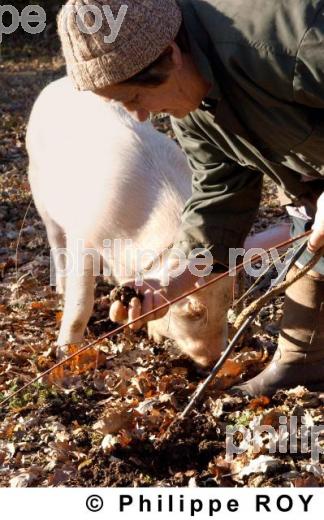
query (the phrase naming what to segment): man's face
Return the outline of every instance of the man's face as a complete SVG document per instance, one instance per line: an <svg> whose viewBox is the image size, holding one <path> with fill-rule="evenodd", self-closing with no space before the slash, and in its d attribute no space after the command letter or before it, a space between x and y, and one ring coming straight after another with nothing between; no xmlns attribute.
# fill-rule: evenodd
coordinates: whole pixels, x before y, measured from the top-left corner
<svg viewBox="0 0 324 520"><path fill-rule="evenodd" d="M161 85L153 87L134 86L123 84L110 86L96 93L110 100L114 100L121 103L129 112L133 113L134 117L140 121L144 121L148 118L150 113L168 113L178 118L183 118L190 112L198 108L199 104L198 105L185 97L182 88L178 83L172 70L166 82Z"/></svg>
<svg viewBox="0 0 324 520"><path fill-rule="evenodd" d="M173 68L169 70L167 80L162 84L158 86L152 86L132 85L125 83L109 86L103 89L96 91L96 94L104 97L108 100L114 100L121 103L134 117L140 121L144 121L148 118L150 113L167 113L177 118L182 118L198 108L204 96L206 89L206 84L197 72L189 57L183 58L179 50L175 45L173 56Z"/></svg>

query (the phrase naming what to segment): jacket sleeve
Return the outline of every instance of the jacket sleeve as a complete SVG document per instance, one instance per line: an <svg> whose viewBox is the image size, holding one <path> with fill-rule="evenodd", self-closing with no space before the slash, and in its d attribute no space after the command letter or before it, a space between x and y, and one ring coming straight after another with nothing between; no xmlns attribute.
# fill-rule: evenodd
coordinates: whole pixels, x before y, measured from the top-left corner
<svg viewBox="0 0 324 520"><path fill-rule="evenodd" d="M293 87L294 99L297 103L316 108L324 109L324 10L323 3L313 23L308 29L300 43L296 57L295 69L293 81Z"/></svg>
<svg viewBox="0 0 324 520"><path fill-rule="evenodd" d="M193 174L192 181L192 196L187 202L183 211L181 227L175 242L174 246L185 252L186 256L195 248L201 248L209 250L213 256L214 264L219 263L229 266L229 249L243 247L245 239L249 232L256 216L261 199L263 175L258 171L250 169L228 159L213 140L196 123L190 114L182 120L172 119L172 124L178 140L187 157Z"/></svg>

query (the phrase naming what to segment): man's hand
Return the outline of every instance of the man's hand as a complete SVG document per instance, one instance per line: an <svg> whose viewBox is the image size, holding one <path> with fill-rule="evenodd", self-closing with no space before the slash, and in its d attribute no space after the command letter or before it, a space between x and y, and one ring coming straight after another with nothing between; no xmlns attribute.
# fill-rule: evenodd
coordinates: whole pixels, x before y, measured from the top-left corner
<svg viewBox="0 0 324 520"><path fill-rule="evenodd" d="M319 198L317 204L317 211L313 228L313 232L310 237L308 245L308 249L311 253L315 253L324 246L324 192Z"/></svg>
<svg viewBox="0 0 324 520"><path fill-rule="evenodd" d="M117 323L129 323L144 315L149 312L167 302L167 293L166 288L161 287L159 279L152 279L145 281L140 291L143 296L143 303L138 298L134 297L131 301L128 310L119 300L113 303L110 308L110 320ZM163 317L168 312L168 308L161 311L153 313L146 321L155 320ZM133 330L138 330L144 325L144 321L141 320L136 323L129 326ZM125 283L126 286L138 289L133 281Z"/></svg>
<svg viewBox="0 0 324 520"><path fill-rule="evenodd" d="M119 322L129 323L143 315L155 309L177 297L189 291L194 288L196 283L200 279L195 276L186 268L184 272L175 278L170 274L168 286L162 285L162 279L158 276L145 279L141 292L144 298L142 304L138 298L132 298L128 311L119 301L112 304L110 310L110 319L114 322ZM153 313L145 320L141 320L129 327L133 330L137 330L143 326L146 322L162 318L168 312L169 306L161 311ZM172 274L177 266L171 262L169 269ZM128 282L124 285L135 288L135 282Z"/></svg>

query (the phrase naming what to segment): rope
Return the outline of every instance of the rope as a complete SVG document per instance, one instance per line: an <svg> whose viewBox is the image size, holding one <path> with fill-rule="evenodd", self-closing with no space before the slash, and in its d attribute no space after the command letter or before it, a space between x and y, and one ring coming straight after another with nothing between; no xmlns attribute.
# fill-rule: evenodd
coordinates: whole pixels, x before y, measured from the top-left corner
<svg viewBox="0 0 324 520"><path fill-rule="evenodd" d="M250 304L237 318L234 324L234 328L238 331L243 324L250 315L258 313L270 300L284 292L291 286L306 275L318 262L324 254L324 248L320 249L304 267L298 270L298 272L289 279L281 283L272 290L255 301Z"/></svg>

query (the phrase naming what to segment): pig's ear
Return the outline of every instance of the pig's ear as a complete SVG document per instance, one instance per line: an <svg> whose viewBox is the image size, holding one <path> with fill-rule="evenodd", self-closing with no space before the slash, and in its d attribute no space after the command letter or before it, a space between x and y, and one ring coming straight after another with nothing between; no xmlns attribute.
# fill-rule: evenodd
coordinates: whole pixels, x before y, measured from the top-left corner
<svg viewBox="0 0 324 520"><path fill-rule="evenodd" d="M198 301L193 299L189 299L185 306L185 310L186 314L189 319L197 320L201 319L206 315L207 309L205 305Z"/></svg>

